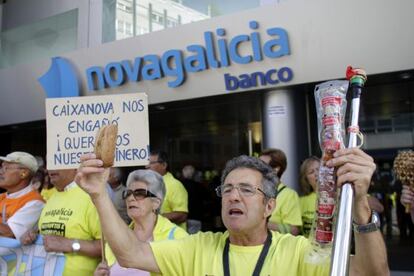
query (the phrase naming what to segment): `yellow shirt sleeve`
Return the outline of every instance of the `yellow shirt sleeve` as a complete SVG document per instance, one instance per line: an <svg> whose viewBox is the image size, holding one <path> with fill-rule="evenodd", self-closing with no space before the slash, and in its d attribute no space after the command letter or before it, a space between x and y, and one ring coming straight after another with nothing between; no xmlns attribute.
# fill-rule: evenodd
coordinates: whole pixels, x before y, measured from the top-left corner
<svg viewBox="0 0 414 276"><path fill-rule="evenodd" d="M188 212L188 194L185 188L182 183L173 177L171 173L168 172L163 178L166 188L166 195L163 204L161 208L161 213L168 213L176 211L184 212Z"/></svg>
<svg viewBox="0 0 414 276"><path fill-rule="evenodd" d="M300 205L299 198L298 194L292 189L288 187L286 187L279 193L276 199L276 206L270 218L270 222L274 223L294 225L295 226L302 226L302 222ZM284 185L283 183L279 185Z"/></svg>

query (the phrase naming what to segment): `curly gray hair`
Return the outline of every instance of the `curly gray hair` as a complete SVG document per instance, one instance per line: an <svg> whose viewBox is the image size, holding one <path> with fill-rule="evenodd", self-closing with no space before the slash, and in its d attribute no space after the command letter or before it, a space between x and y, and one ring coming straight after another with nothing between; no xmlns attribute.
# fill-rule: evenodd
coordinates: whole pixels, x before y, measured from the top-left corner
<svg viewBox="0 0 414 276"><path fill-rule="evenodd" d="M247 168L255 170L262 174L262 181L263 191L267 198L276 198L277 194L277 187L279 180L276 174L270 166L258 158L244 155L231 159L227 162L221 178L221 184L224 184L224 181L230 172L236 169L241 168Z"/></svg>

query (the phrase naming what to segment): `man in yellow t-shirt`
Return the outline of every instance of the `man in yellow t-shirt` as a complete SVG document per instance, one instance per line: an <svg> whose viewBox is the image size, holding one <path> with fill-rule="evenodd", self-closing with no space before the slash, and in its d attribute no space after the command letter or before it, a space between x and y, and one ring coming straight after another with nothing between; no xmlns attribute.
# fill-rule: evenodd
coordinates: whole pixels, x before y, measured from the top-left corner
<svg viewBox="0 0 414 276"><path fill-rule="evenodd" d="M101 254L101 247L100 243L101 235L100 223L96 209L87 193L80 189L73 180L76 174L76 170L49 170L50 182L54 185L57 191L46 203L42 211L38 224L39 234L43 235L45 251L50 252L63 252L65 256L64 276L87 276L92 275L99 261ZM22 239L23 244L30 244L35 240L37 233L29 230Z"/></svg>
<svg viewBox="0 0 414 276"><path fill-rule="evenodd" d="M105 188L105 174L107 170L102 167L102 161L97 158L92 152L81 157L82 162L78 175L77 182L91 197L98 210L104 233L120 265L127 267L132 267L165 275L328 275L329 264L313 265L307 263L308 240L303 237L296 237L268 231L267 221L275 206L276 190L274 184L277 178L271 167L254 157L242 156L234 158L227 163L222 175L222 184L215 190L222 199L222 214L223 222L227 229L225 233L200 233L175 241L145 242L139 241L131 230L122 221L112 204ZM353 226L358 230L355 234L356 255L350 259L350 275L389 275L385 246L381 233L372 218L366 195L375 166L373 159L359 149L340 149L326 165L337 168L338 185L349 182L353 183L355 190Z"/></svg>
<svg viewBox="0 0 414 276"><path fill-rule="evenodd" d="M178 180L169 172L167 171L168 165L168 157L166 153L162 151L157 151L153 150L155 151L151 151L149 158L149 164L145 167L154 171L163 176L164 181L166 189L166 194L161 210L161 214L166 217L171 221L186 230L186 222L188 214L188 194L183 184Z"/></svg>
<svg viewBox="0 0 414 276"><path fill-rule="evenodd" d="M188 238L182 239L177 242L164 241L163 243L151 242L151 248L158 265L161 269L163 275L221 275L223 270L222 253L226 243L229 233L216 233L208 232L206 233L199 233L192 235ZM268 254L264 261L260 275L328 275L329 269L329 263L322 265L313 265L305 262L305 253L310 250L310 244L308 240L302 237L298 238L271 231L272 239L268 252L284 252L280 254ZM252 275L260 254L263 248L262 244L254 246L242 246L229 244L229 269L232 275Z"/></svg>
<svg viewBox="0 0 414 276"><path fill-rule="evenodd" d="M269 165L270 165L277 175L278 179L276 183L278 183L278 194L276 200L276 206L269 220L269 229L278 231L282 233L290 233L293 235L298 235L302 226L302 220L299 200L299 196L295 191L279 181L287 167L287 158L283 151L278 149L265 149L260 155L260 159Z"/></svg>

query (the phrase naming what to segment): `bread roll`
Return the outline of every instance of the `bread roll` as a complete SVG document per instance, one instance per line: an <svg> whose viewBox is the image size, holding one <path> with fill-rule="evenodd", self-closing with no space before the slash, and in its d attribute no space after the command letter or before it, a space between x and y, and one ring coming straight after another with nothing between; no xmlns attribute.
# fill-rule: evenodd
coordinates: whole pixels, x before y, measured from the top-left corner
<svg viewBox="0 0 414 276"><path fill-rule="evenodd" d="M100 128L97 135L95 143L95 148L94 150L98 160L100 158L103 162L103 167L107 168L113 166L114 162L117 136L118 130L118 126L114 124L110 124L112 125L107 125Z"/></svg>

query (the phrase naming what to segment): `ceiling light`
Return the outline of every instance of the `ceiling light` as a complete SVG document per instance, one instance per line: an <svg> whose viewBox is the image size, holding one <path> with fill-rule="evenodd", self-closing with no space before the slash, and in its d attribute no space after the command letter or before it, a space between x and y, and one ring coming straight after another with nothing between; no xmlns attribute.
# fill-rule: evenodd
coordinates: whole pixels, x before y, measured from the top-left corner
<svg viewBox="0 0 414 276"><path fill-rule="evenodd" d="M400 78L404 80L410 79L412 78L412 74L407 72L400 74Z"/></svg>

